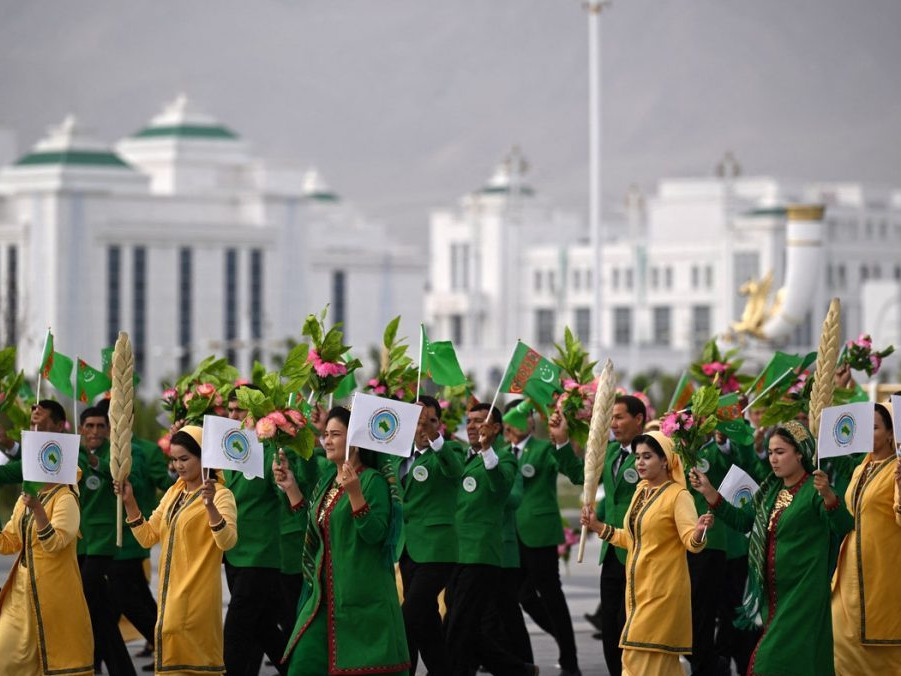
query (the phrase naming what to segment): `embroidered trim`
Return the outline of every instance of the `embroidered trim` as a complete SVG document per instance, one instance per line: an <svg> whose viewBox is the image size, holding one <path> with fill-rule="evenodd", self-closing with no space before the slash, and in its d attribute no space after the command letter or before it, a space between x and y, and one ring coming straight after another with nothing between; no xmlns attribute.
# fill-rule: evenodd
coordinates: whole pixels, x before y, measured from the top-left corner
<svg viewBox="0 0 901 676"><path fill-rule="evenodd" d="M370 512L370 507L368 503L363 505L363 506L356 510L352 511L352 518L358 518L364 516Z"/></svg>
<svg viewBox="0 0 901 676"><path fill-rule="evenodd" d="M223 516L220 521L215 524L210 526L211 532L219 532L223 530L227 525L226 521Z"/></svg>
<svg viewBox="0 0 901 676"><path fill-rule="evenodd" d="M717 493L717 497L713 503L708 502L710 509L714 511L722 504L724 500L723 496L719 493Z"/></svg>
<svg viewBox="0 0 901 676"><path fill-rule="evenodd" d="M290 510L293 514L299 511L306 505L306 501L302 496L298 503L289 505Z"/></svg>
<svg viewBox="0 0 901 676"><path fill-rule="evenodd" d="M54 535L55 531L51 523L46 526L46 527L37 532L37 536L40 541L45 541L49 539Z"/></svg>
<svg viewBox="0 0 901 676"><path fill-rule="evenodd" d="M136 528L140 526L144 523L144 519L143 515L132 521L126 521L126 525L127 525L131 528Z"/></svg>

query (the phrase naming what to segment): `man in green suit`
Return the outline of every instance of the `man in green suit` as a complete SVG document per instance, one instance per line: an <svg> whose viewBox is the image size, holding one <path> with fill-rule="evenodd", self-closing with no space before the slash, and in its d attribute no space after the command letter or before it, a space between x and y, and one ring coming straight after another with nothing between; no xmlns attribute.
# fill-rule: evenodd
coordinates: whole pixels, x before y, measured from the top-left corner
<svg viewBox="0 0 901 676"><path fill-rule="evenodd" d="M281 573L279 490L274 481L272 467L276 451L267 444L264 448L263 478L247 479L241 472L225 470L226 486L233 492L237 508L237 526L240 534L239 541L224 557L226 578L231 596L223 627L225 667L229 674L257 674L264 652L282 674L287 670L280 662L288 639L278 626ZM234 390L228 400L229 418L242 422L248 413L238 406L237 395ZM253 389L254 385L243 385Z"/></svg>
<svg viewBox="0 0 901 676"><path fill-rule="evenodd" d="M641 400L631 395L618 395L614 403L611 430L615 440L608 444L601 478L604 494L596 509L599 520L622 529L625 515L639 479L632 447L633 440L643 432L646 420L646 408ZM625 622L625 593L626 587L625 570L626 550L610 546L605 540L601 543L600 608L600 621L605 662L611 676L620 676L622 672L621 657L619 642ZM560 453L572 453L565 426L550 430Z"/></svg>
<svg viewBox="0 0 901 676"><path fill-rule="evenodd" d="M526 416L505 416L504 435L517 462L517 470L523 479L523 498L516 512L516 527L519 544L521 575L519 598L523 608L541 628L555 638L558 645L561 676L574 676L580 673L570 612L561 586L557 546L564 541L562 523L557 496L557 473L565 473L574 484L583 482L583 468L571 452L558 453L554 444L534 437L534 419L530 411ZM514 400L506 406L507 411L518 408L523 400Z"/></svg>
<svg viewBox="0 0 901 676"><path fill-rule="evenodd" d="M135 675L134 667L118 627L108 578L116 549L116 497L113 491L110 468L109 422L105 411L89 406L81 413L79 431L81 438L78 463L81 474L79 482L80 528L82 538L78 545L80 569L84 592L93 628L95 660L103 660L111 674Z"/></svg>
<svg viewBox="0 0 901 676"><path fill-rule="evenodd" d="M404 599L402 607L411 662L411 673L416 671L417 656L421 655L429 674L442 676L449 673L450 660L446 648L437 601L440 591L445 588L457 561L458 547L455 526L458 487L463 470L463 453L458 443L444 440L439 431L441 411L439 402L431 396L421 395L418 402L422 409L414 441L415 449L409 458L396 458L394 462L397 484L402 497L403 515L403 530L398 543L398 562L403 585Z"/></svg>
<svg viewBox="0 0 901 676"><path fill-rule="evenodd" d="M470 446L465 455L462 476L458 485L456 524L459 547L458 560L448 588L450 599L446 621L447 646L451 661L451 673L455 676L469 676L480 664L493 673L516 674L535 673L535 669L502 647L494 630L484 622L485 608L494 601L503 559L502 531L504 507L512 487L516 470L516 461L507 449L494 450L493 444L501 431L501 413L487 404L476 404L467 413L467 430Z"/></svg>

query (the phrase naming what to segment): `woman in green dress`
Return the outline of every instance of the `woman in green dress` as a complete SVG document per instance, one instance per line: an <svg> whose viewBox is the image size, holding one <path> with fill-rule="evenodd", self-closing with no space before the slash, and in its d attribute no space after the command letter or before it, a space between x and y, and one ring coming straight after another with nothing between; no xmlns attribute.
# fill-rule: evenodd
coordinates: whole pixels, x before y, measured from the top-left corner
<svg viewBox="0 0 901 676"><path fill-rule="evenodd" d="M328 463L317 463L315 459L305 462L295 479L283 454L274 469L276 480L289 499L293 509L299 511L307 500L309 518L303 556L304 584L298 608L298 616L284 658L289 664L289 676L319 676L344 673L407 674L410 666L403 621L396 586L393 561L400 515L400 504L395 490L390 466L371 451L351 447L347 456L347 429L351 412L342 407L335 407L328 413L323 440Z"/></svg>
<svg viewBox="0 0 901 676"><path fill-rule="evenodd" d="M748 673L764 676L827 676L834 674L829 571L830 533L841 537L853 528L853 518L830 487L825 473L814 469L815 443L808 429L798 421L790 421L776 428L769 441L769 462L773 471L764 481L752 502L739 509L726 502L704 475L695 469L690 474L692 486L703 494L715 515L737 530L750 533L748 583L736 625L749 627L763 623L763 632L751 658Z"/></svg>

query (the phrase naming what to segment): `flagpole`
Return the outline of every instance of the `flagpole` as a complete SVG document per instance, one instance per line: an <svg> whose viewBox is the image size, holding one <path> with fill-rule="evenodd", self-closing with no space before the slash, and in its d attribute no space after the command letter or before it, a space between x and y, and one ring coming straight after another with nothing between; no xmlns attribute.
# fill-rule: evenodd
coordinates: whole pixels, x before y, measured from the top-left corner
<svg viewBox="0 0 901 676"><path fill-rule="evenodd" d="M783 380L790 374L795 371L795 367L790 368L778 378L759 395L744 408L741 412L743 414L750 408L751 408L756 401L764 396Z"/></svg>
<svg viewBox="0 0 901 676"><path fill-rule="evenodd" d="M78 422L78 375L80 358L76 353L75 362L74 375L73 398L73 418L72 427L73 433L76 433Z"/></svg>
<svg viewBox="0 0 901 676"><path fill-rule="evenodd" d="M39 366L38 377L36 391L36 403L40 401L40 394L43 377L43 357L46 350L51 332L49 325L45 336L45 340L41 352L41 358L42 362Z"/></svg>
<svg viewBox="0 0 901 676"><path fill-rule="evenodd" d="M416 391L416 402L419 403L422 369L422 364L424 340L424 327L421 322L420 327L419 359Z"/></svg>
<svg viewBox="0 0 901 676"><path fill-rule="evenodd" d="M495 407L502 387L510 367L510 363L515 355L517 347L521 341L519 339L516 344L500 381L491 404L486 418L486 422L490 422L491 415Z"/></svg>

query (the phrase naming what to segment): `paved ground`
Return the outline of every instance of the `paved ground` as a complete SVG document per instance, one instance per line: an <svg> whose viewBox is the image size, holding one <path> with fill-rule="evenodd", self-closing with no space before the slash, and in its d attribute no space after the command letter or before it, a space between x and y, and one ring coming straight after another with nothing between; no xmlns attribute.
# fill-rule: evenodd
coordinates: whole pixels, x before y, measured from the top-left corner
<svg viewBox="0 0 901 676"><path fill-rule="evenodd" d="M583 564L575 562L576 550L574 546L569 564L561 564L561 574L573 621L583 676L608 676L603 660L600 642L592 638L593 628L584 618L584 614L594 612L599 598L599 569L596 564L599 552L599 540L593 537L588 543ZM559 672L555 667L558 655L556 645L553 640L534 625L527 616L527 621L537 662L543 674L555 675ZM5 580L14 558L5 556L0 558L0 579ZM143 642L134 642L128 646L134 655L143 648ZM135 664L138 669L151 662L149 658L135 658ZM268 676L276 673L272 667L262 667L260 674ZM224 606L227 605L228 595L223 574ZM154 549L154 574L158 549ZM151 586L155 593L156 581L155 575ZM417 674L425 674L421 666Z"/></svg>

